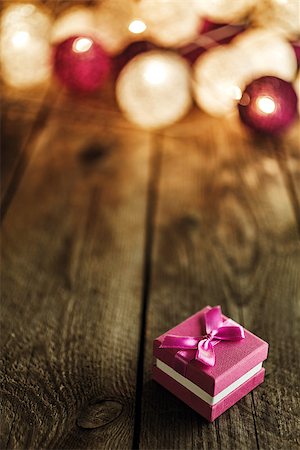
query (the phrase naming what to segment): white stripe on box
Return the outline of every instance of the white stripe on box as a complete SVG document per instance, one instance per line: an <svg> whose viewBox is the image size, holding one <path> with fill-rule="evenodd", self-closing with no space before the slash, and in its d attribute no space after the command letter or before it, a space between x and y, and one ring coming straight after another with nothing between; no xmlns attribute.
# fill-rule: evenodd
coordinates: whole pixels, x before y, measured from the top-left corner
<svg viewBox="0 0 300 450"><path fill-rule="evenodd" d="M156 359L156 366L162 371L183 386L210 405L212 406L216 404L252 377L259 372L262 367L262 363L260 363L227 387L218 394L214 396L209 395L208 393L192 382L177 372L159 359Z"/></svg>

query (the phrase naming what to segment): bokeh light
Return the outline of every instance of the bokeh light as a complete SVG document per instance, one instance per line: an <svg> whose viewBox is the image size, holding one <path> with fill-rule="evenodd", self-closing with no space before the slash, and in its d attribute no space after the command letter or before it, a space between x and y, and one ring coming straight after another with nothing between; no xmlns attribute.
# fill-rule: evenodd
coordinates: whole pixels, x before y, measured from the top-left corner
<svg viewBox="0 0 300 450"><path fill-rule="evenodd" d="M193 86L195 99L200 108L214 116L222 116L235 110L235 107L242 94L242 73L238 56L233 49L226 47L217 47L200 56L194 65L194 79Z"/></svg>
<svg viewBox="0 0 300 450"><path fill-rule="evenodd" d="M253 81L247 86L239 103L239 111L241 119L248 127L257 131L270 134L276 134L285 130L295 119L297 115L297 96L291 83L272 76L266 76Z"/></svg>
<svg viewBox="0 0 300 450"><path fill-rule="evenodd" d="M181 0L166 1L148 0L140 0L138 7L139 14L147 26L151 40L160 45L170 47L181 45L191 40L197 36L200 22L199 17L193 6L192 2L189 4Z"/></svg>
<svg viewBox="0 0 300 450"><path fill-rule="evenodd" d="M96 32L96 22L94 16L94 12L92 8L80 7L73 7L69 8L62 14L58 17L53 26L51 33L51 40L53 43L57 43L67 39L68 38L75 35L94 35Z"/></svg>
<svg viewBox="0 0 300 450"><path fill-rule="evenodd" d="M244 18L251 10L255 4L255 0L194 0L194 3L197 10L201 15L213 21L221 23L226 23L230 22L235 23Z"/></svg>
<svg viewBox="0 0 300 450"><path fill-rule="evenodd" d="M102 86L109 74L110 70L110 60L107 54L100 44L90 37L86 36L73 36L58 44L55 49L54 56L54 67L55 73L59 80L68 88L74 91L91 92Z"/></svg>
<svg viewBox="0 0 300 450"><path fill-rule="evenodd" d="M0 51L1 57L2 75L5 82L10 85L19 88L28 88L45 82L49 77L51 72L50 61L50 48L49 39L52 20L47 10L40 8L33 4L22 3L11 5L4 10L1 21L1 36Z"/></svg>
<svg viewBox="0 0 300 450"><path fill-rule="evenodd" d="M183 117L187 112L191 106L192 102L190 91L190 73L188 64L179 56L170 52L162 51L152 51L137 56L124 67L117 81L116 88L116 94L118 103L127 118L134 123L144 128L160 128L171 124Z"/></svg>

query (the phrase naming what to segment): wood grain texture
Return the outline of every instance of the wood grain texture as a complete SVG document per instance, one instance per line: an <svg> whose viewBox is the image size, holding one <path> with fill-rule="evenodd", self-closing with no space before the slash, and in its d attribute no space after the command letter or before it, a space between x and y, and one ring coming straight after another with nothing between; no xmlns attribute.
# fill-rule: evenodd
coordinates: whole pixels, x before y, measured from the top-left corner
<svg viewBox="0 0 300 450"><path fill-rule="evenodd" d="M20 171L20 177L30 157L29 150L31 146L30 140L34 138L38 129L43 126L50 110L50 106L55 100L55 92L50 92L46 95L47 89L46 85L38 89L29 91L22 94L12 89L5 88L4 92L5 94L2 100L1 141L1 202L5 201L5 196L10 195L8 192L10 184L14 183L13 178L18 176L15 172Z"/></svg>
<svg viewBox="0 0 300 450"><path fill-rule="evenodd" d="M285 448L296 449L299 445L299 360L297 356L297 343L299 339L300 250L295 218L281 169L273 149L269 150L263 141L257 141L241 130L238 124L213 120L195 113L187 122L167 131L161 151L160 179L155 194L156 210L153 220L154 243L152 253L151 277L145 335L145 365L140 434L140 449L179 449L186 448L221 449ZM207 304L221 304L224 312L270 343L270 353L266 366L267 374L265 383L219 418L214 424L208 424L173 396L151 381L152 343L153 339Z"/></svg>
<svg viewBox="0 0 300 450"><path fill-rule="evenodd" d="M36 137L31 159L3 223L2 274L3 293L1 316L2 321L1 386L3 400L1 448L15 449L68 448L131 448L134 417L136 371L140 326L141 298L143 280L144 238L150 143L149 136L145 133L118 128L118 123L111 121L108 126L105 118L95 114L92 119L82 105L70 114L67 103L62 103L53 113L42 132Z"/></svg>

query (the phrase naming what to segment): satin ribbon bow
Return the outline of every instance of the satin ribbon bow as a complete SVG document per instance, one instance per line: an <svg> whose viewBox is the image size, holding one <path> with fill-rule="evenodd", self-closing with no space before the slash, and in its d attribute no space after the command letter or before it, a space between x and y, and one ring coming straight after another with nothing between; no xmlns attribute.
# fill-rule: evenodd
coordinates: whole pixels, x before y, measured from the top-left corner
<svg viewBox="0 0 300 450"><path fill-rule="evenodd" d="M221 306L216 306L207 311L204 316L206 335L200 337L186 336L166 335L161 343L160 348L178 349L175 358L177 363L176 371L185 372L188 363L194 359L210 367L215 366L215 355L214 346L223 341L236 341L244 338L245 336L243 327L237 324L230 319L223 321L222 319Z"/></svg>

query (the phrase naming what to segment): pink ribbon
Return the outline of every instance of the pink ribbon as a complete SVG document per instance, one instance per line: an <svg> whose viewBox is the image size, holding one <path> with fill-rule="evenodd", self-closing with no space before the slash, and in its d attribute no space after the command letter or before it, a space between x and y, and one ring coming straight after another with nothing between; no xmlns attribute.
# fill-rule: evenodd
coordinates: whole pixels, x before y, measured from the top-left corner
<svg viewBox="0 0 300 450"><path fill-rule="evenodd" d="M221 306L217 306L212 308L204 314L204 318L206 334L207 335L198 337L186 336L166 335L161 343L160 348L178 349L178 350L175 356L176 363L174 368L185 375L186 368L189 362L194 359L210 367L215 366L215 355L214 346L223 341L236 341L244 338L245 336L243 327L237 324L230 319L223 321L222 319Z"/></svg>

